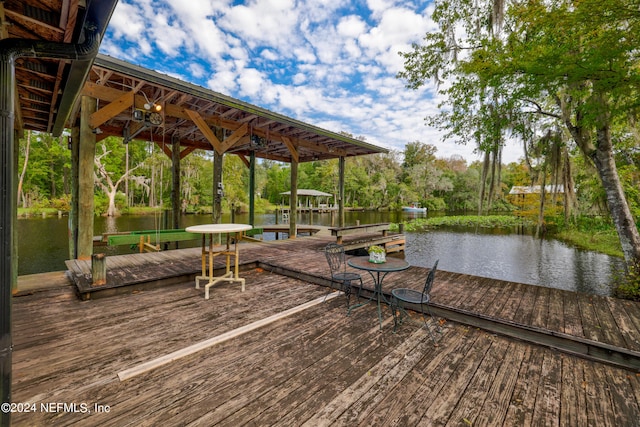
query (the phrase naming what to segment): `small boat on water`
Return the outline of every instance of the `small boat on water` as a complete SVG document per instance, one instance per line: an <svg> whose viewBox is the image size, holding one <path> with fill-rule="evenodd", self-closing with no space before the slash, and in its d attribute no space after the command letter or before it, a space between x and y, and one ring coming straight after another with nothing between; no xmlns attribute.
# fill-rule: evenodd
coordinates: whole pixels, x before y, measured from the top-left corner
<svg viewBox="0 0 640 427"><path fill-rule="evenodd" d="M421 207L420 204L416 203L412 203L408 206L403 206L402 209L405 212L413 212L424 213L428 212L426 207Z"/></svg>

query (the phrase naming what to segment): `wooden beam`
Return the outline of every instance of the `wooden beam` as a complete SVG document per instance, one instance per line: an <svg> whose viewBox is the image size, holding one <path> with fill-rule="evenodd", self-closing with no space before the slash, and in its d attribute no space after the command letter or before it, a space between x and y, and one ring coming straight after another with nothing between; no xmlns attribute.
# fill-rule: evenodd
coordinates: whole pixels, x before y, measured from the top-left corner
<svg viewBox="0 0 640 427"><path fill-rule="evenodd" d="M234 145L248 133L249 127L246 123L239 128L234 131L229 137L225 139L222 145L223 152L225 152Z"/></svg>
<svg viewBox="0 0 640 427"><path fill-rule="evenodd" d="M222 144L218 138L217 138L212 130L198 112L188 109L184 109L185 112L198 128L216 151L217 153L222 155L225 151Z"/></svg>
<svg viewBox="0 0 640 427"><path fill-rule="evenodd" d="M264 130L254 127L252 131L255 135L266 138L268 136L270 140L285 143L283 138L288 138L289 142L298 150L304 148L333 156L345 156L348 154L346 150L326 147L326 145L284 135L277 132ZM83 88L82 94L106 101L113 101L122 95L124 92L114 88L107 87L88 81ZM225 118L221 115L203 116L199 115L204 123L209 127L220 127L234 132L248 124ZM177 104L165 103L164 110L165 117L173 117L186 120L193 120L189 114L189 110ZM141 95L136 95L134 101L136 108L142 108L146 100ZM281 161L288 161L288 159L280 160Z"/></svg>
<svg viewBox="0 0 640 427"><path fill-rule="evenodd" d="M126 92L118 98L100 109L91 115L89 119L89 125L92 129L96 129L102 124L129 108L134 104L134 92Z"/></svg>
<svg viewBox="0 0 640 427"><path fill-rule="evenodd" d="M35 35L39 38L56 42L62 42L64 38L64 29L50 25L40 20L23 15L21 15L14 11L8 9L4 9L5 16L18 23L24 28L28 30L33 35Z"/></svg>
<svg viewBox="0 0 640 427"><path fill-rule="evenodd" d="M242 154L236 154L245 165L248 169L250 166L250 161Z"/></svg>
<svg viewBox="0 0 640 427"><path fill-rule="evenodd" d="M124 92L114 88L107 87L88 81L83 88L82 94L106 101L113 101L120 97ZM235 131L247 125L238 121L223 118L220 114L216 116L201 116L208 126L217 126L228 130ZM345 150L333 150L323 145L306 141L296 138L288 138L292 143L297 146L319 151L326 154L340 155ZM173 117L188 120L192 120L187 111L187 109L177 104L165 103L164 110L165 117ZM258 136L267 138L273 141L283 142L282 139L283 135L276 132L271 132L267 135L266 131L259 128L254 128L253 133ZM142 108L146 100L141 95L136 95L134 101L136 108Z"/></svg>
<svg viewBox="0 0 640 427"><path fill-rule="evenodd" d="M292 157L293 160L297 163L299 163L299 153L297 148L293 143L288 137L282 136L282 141L291 153Z"/></svg>
<svg viewBox="0 0 640 427"><path fill-rule="evenodd" d="M192 152L196 150L197 148L198 147L189 146L180 152L180 159L182 159L184 158Z"/></svg>
<svg viewBox="0 0 640 427"><path fill-rule="evenodd" d="M168 158L171 159L173 158L173 152L171 148L166 144L165 144L160 141L155 141L155 144L159 146L163 151Z"/></svg>

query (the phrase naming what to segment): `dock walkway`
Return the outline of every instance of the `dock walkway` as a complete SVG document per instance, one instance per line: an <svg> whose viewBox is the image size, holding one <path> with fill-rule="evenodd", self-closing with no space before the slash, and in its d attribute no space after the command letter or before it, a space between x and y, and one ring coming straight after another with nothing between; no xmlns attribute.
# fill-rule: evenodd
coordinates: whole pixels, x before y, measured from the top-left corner
<svg viewBox="0 0 640 427"><path fill-rule="evenodd" d="M493 332L564 350L570 353L604 361L640 371L640 304L635 302L442 271L439 271L433 289L433 310L436 315ZM108 280L106 286L92 287L90 262L73 260L67 263L83 298L107 296L122 292L123 287L139 290L193 279L200 271L200 247L182 250L111 257L107 259ZM326 236L312 236L303 238L265 243L242 243L240 262L246 268L259 267L321 285L330 285L326 262L321 251L333 239ZM412 267L404 272L394 273L385 281L384 290L390 297L391 290L397 287L422 288L427 269ZM365 296L373 287L371 277L364 273ZM223 259L218 259L215 263L220 272L224 267Z"/></svg>
<svg viewBox="0 0 640 427"><path fill-rule="evenodd" d="M516 340L484 328L441 318L438 346L434 346L425 330L406 323L395 334L388 310L382 333L378 329L375 306L363 307L346 318L343 297L338 297L127 381L119 381L116 373L326 295L327 289L314 283L327 283L328 270L321 250L332 238L316 236L265 243L242 243L241 256L247 285L245 293L231 285L214 288L208 302L190 281L84 302L78 300L68 286L14 299L14 402L78 402L109 405L109 413L56 413L14 414L14 425L121 425L126 422L137 425L371 425L601 425L636 426L640 415L640 377L637 370L599 362L528 342L527 334ZM469 315L522 326L522 331L543 330L553 337L566 335L615 348L632 356L640 349L640 304L631 302L439 271L433 290L434 310ZM123 277L135 270L151 272L180 258L196 273L199 268L199 248L108 260L110 275ZM385 279L385 292L397 286L421 288L428 269L413 267ZM365 290L373 283L365 274ZM78 262L76 276L84 268Z"/></svg>

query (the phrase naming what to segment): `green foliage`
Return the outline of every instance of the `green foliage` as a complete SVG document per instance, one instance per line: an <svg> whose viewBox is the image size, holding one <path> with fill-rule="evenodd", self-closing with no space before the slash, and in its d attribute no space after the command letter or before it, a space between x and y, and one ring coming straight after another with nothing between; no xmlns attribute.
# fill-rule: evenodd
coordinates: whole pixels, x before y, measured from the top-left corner
<svg viewBox="0 0 640 427"><path fill-rule="evenodd" d="M51 200L50 205L50 207L56 210L68 212L70 210L71 202L71 198L70 194L66 194L61 197L56 199Z"/></svg>
<svg viewBox="0 0 640 427"><path fill-rule="evenodd" d="M434 212L435 211L445 211L447 206L444 200L444 199L437 197L433 197L423 202L423 206L427 207L428 211Z"/></svg>
<svg viewBox="0 0 640 427"><path fill-rule="evenodd" d="M107 197L104 193L94 194L94 214L97 215L105 215L107 211L109 202Z"/></svg>
<svg viewBox="0 0 640 427"><path fill-rule="evenodd" d="M411 231L419 231L434 227L449 226L471 227L492 228L509 228L519 226L529 226L533 224L513 216L501 215L490 215L486 216L446 216L427 218L419 218L407 223L404 230Z"/></svg>
<svg viewBox="0 0 640 427"><path fill-rule="evenodd" d="M640 301L640 268L636 265L630 267L626 275L617 281L619 283L614 292L615 297L637 301Z"/></svg>
<svg viewBox="0 0 640 427"><path fill-rule="evenodd" d="M432 18L438 27L425 36L422 45L414 45L412 51L404 54L405 66L399 77L406 79L408 87L416 89L430 79L448 84L439 86L439 94L443 100L439 114L428 118L429 123L445 131L447 137L463 143L474 142L479 150L495 157L507 137L520 139L529 155L527 159L532 183L546 185L548 177L557 177L567 170L566 155L576 147L595 169L583 168L592 176L583 176L578 197L581 211L595 213L607 209L616 217L615 225L621 240L637 239L637 230L632 226L629 211L638 214L638 191L637 164L633 162L633 152L639 141L637 119L640 112L637 95L640 87L640 11L637 0L530 1L524 2L449 0L435 0ZM620 170L610 160L617 150L625 151L627 165ZM625 246L626 263L638 262L637 251ZM495 187L490 185L489 204Z"/></svg>
<svg viewBox="0 0 640 427"><path fill-rule="evenodd" d="M70 184L70 152L67 148L66 138L55 138L48 134L36 132L28 132L26 138L19 140L19 157L18 164L21 171L26 156L27 138L31 139L29 146L29 161L22 188L22 196L18 202L24 207L29 207L36 203L42 206L43 199L55 199L61 197L68 191Z"/></svg>
<svg viewBox="0 0 640 427"><path fill-rule="evenodd" d="M566 222L563 216L556 216L548 220L555 224L557 230L552 234L557 238L580 248L591 250L617 257L623 257L619 239L612 221L609 216L594 216L581 215L570 218L570 222Z"/></svg>

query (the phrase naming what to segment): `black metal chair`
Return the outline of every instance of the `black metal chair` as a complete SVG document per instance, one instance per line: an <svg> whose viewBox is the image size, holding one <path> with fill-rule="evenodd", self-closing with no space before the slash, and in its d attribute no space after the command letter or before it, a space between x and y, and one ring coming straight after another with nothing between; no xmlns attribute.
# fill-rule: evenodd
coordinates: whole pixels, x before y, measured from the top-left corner
<svg viewBox="0 0 640 427"><path fill-rule="evenodd" d="M435 338L427 322L425 311L432 318L434 318L429 308L429 304L431 299L430 294L433 284L438 263L437 259L434 266L428 273L424 287L422 291L405 288L392 289L392 310L394 318L394 332L398 325L402 323L404 317L410 317L404 308L405 304L419 305L424 323L433 341L435 342Z"/></svg>
<svg viewBox="0 0 640 427"><path fill-rule="evenodd" d="M334 243L330 243L325 248L325 255L330 268L332 281L340 284L341 290L345 295L347 299L347 308L350 309L350 300L352 289L351 282L356 281L360 281L360 286L358 292L358 300L360 297L360 291L363 285L362 279L360 274L346 271L346 265L344 246Z"/></svg>

